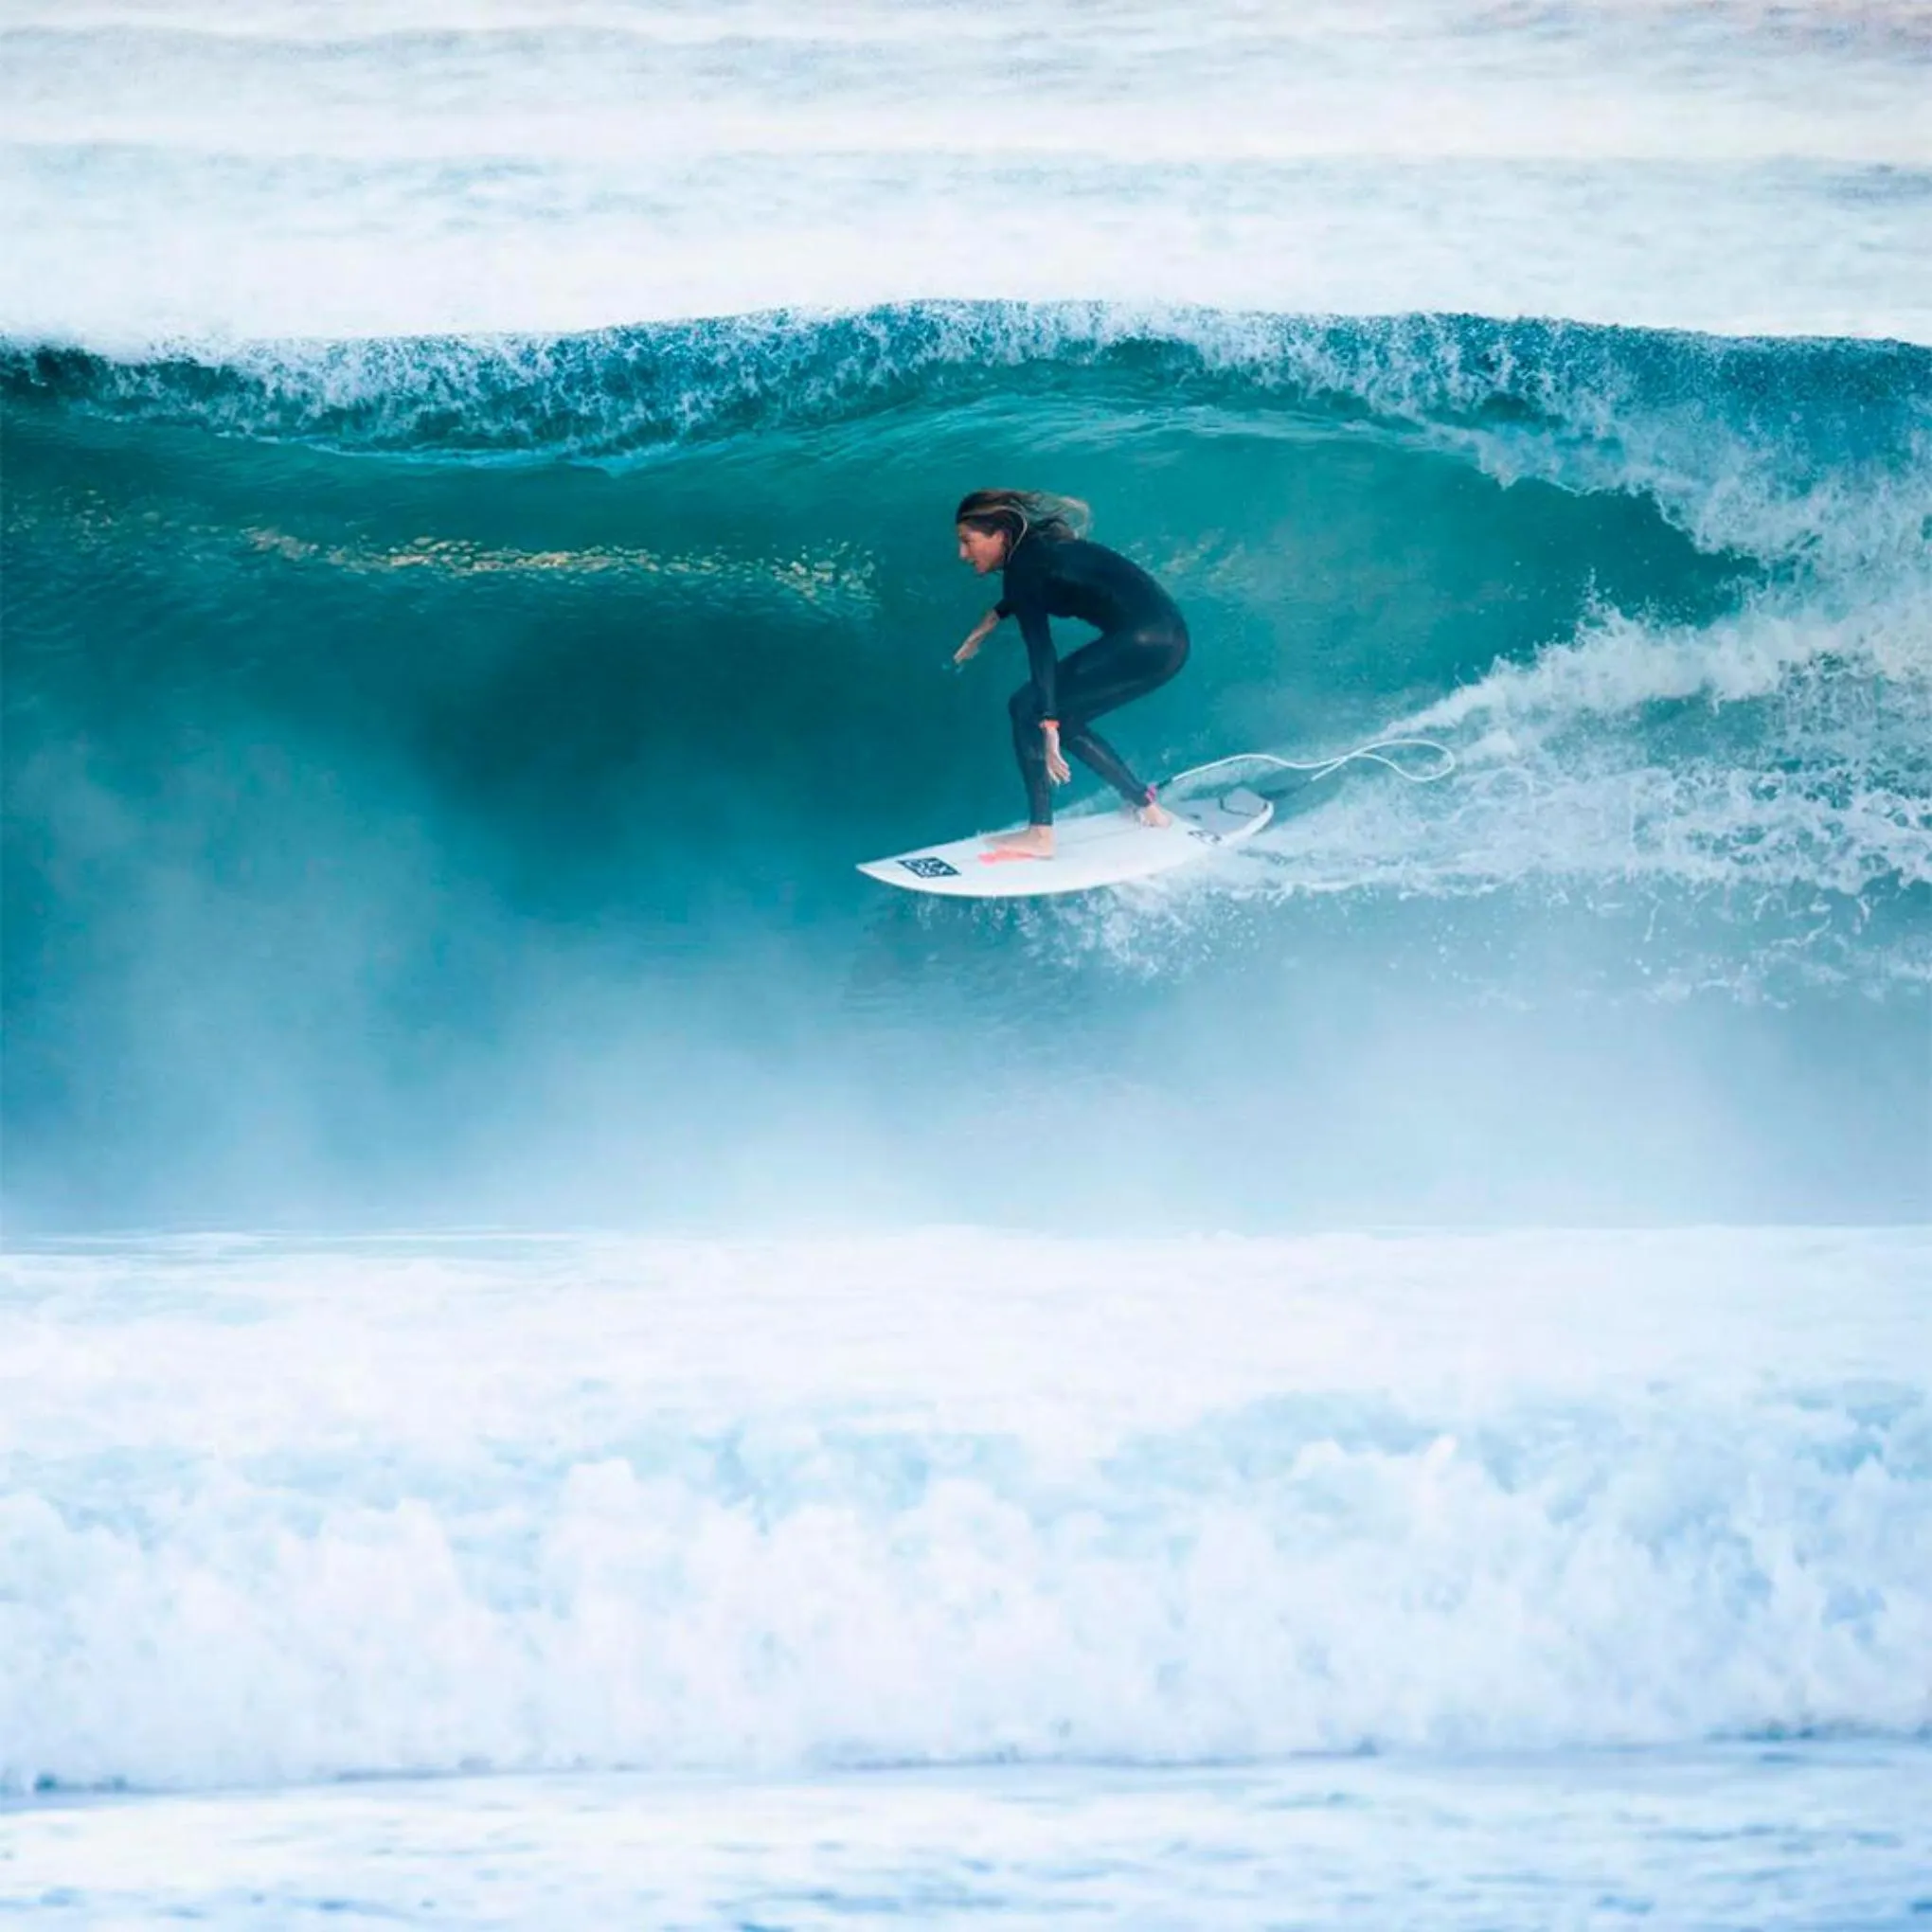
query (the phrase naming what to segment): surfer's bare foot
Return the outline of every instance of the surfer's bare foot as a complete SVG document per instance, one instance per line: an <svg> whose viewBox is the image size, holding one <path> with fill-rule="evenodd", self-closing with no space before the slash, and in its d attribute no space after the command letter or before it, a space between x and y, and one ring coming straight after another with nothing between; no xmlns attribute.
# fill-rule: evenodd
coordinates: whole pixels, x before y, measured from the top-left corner
<svg viewBox="0 0 1932 1932"><path fill-rule="evenodd" d="M1136 809L1136 815L1143 826L1157 828L1169 826L1173 822L1172 814L1156 802L1150 800Z"/></svg>
<svg viewBox="0 0 1932 1932"><path fill-rule="evenodd" d="M988 862L1009 859L1050 859L1054 853L1054 833L1051 826L1030 826L1020 831L991 836L988 840L988 850L981 856Z"/></svg>

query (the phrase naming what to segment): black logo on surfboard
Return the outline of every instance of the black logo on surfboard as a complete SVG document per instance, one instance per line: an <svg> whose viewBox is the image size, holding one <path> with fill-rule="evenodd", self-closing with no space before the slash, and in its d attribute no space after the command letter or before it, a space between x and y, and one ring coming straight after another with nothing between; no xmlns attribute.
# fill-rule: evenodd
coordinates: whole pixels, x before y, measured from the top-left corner
<svg viewBox="0 0 1932 1932"><path fill-rule="evenodd" d="M936 856L918 856L900 860L901 865L916 876L928 879L958 876L957 869L946 861Z"/></svg>

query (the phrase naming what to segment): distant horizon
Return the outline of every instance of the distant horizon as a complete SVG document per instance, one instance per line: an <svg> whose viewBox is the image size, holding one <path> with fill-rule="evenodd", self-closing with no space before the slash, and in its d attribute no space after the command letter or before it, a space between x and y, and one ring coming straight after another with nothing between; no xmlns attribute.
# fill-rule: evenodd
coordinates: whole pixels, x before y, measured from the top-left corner
<svg viewBox="0 0 1932 1932"><path fill-rule="evenodd" d="M490 14L429 0L381 9L29 4L0 33L0 180L8 185L9 247L0 254L0 337L131 352L161 343L583 330L798 306L843 313L890 301L994 298L1189 303L1280 313L1542 315L1726 333L1932 339L1932 144L1922 107L1931 48L1923 10L1901 5L1627 4L1511 12L1399 0L1258 10L1219 0L1186 14L1140 0L1043 12L1000 0L963 10L846 0L797 12L741 4L696 15L635 0Z"/></svg>

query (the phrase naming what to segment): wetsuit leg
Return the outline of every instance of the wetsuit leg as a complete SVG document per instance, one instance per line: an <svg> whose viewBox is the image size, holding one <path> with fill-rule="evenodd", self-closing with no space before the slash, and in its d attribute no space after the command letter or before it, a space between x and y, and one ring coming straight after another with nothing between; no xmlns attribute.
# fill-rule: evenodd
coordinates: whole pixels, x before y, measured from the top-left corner
<svg viewBox="0 0 1932 1932"><path fill-rule="evenodd" d="M1078 758L1131 803L1140 805L1150 801L1153 789L1140 780L1091 725L1093 720L1160 687L1181 669L1190 652L1186 633L1136 631L1104 634L1060 661L1057 676L1060 732L1064 751ZM1038 692L1030 683L1014 692L1010 702L1016 755L1027 789L1030 824L1052 823L1051 792L1046 766Z"/></svg>
<svg viewBox="0 0 1932 1932"><path fill-rule="evenodd" d="M1091 728L1091 721L1155 689L1174 676L1186 662L1190 646L1185 634L1162 633L1106 634L1068 656L1059 667L1058 684L1062 746L1090 768L1130 803L1140 806L1152 800L1154 789L1138 779L1109 743Z"/></svg>
<svg viewBox="0 0 1932 1932"><path fill-rule="evenodd" d="M1013 693L1009 704L1016 756L1027 792L1029 823L1036 826L1052 824L1051 790L1046 765L1041 710L1037 689L1029 681Z"/></svg>

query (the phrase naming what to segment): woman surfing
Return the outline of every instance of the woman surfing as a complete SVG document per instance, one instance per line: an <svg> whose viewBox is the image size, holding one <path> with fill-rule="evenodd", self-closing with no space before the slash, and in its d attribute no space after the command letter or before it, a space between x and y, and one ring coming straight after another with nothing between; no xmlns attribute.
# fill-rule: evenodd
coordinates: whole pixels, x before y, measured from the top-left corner
<svg viewBox="0 0 1932 1932"><path fill-rule="evenodd" d="M1087 507L1074 499L1014 490L979 490L965 496L955 512L959 556L980 576L1004 571L1003 596L954 654L957 665L970 661L1003 618L1016 618L1027 648L1031 678L1010 700L1015 749L1027 793L1029 823L1025 830L993 837L988 858L1050 859L1055 851L1051 787L1070 780L1069 752L1115 788L1145 825L1165 826L1172 821L1145 784L1092 728L1092 721L1166 684L1187 662L1190 636L1179 610L1160 585L1129 559L1082 536L1090 522ZM1047 620L1052 617L1074 617L1094 626L1100 635L1060 660Z"/></svg>

